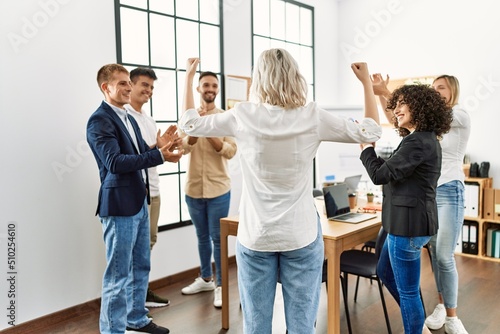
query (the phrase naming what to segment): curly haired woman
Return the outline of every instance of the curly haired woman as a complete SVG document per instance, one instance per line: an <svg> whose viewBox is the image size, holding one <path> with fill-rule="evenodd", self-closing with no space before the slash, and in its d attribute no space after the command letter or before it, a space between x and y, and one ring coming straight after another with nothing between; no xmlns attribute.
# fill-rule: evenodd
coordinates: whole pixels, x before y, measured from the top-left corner
<svg viewBox="0 0 500 334"><path fill-rule="evenodd" d="M440 143L442 150L442 167L437 189L436 198L438 209L439 230L437 234L432 237L429 243L431 253L433 270L437 287L439 301L432 314L426 318L425 323L428 328L435 330L445 327L445 332L449 334L468 334L461 321L457 316L458 292L458 283L459 277L456 265L454 253L463 223L464 217L464 182L465 176L462 169L462 164L470 133L470 118L467 112L459 107L458 103L460 90L458 78L450 75L441 75L434 80L432 86L445 100L448 106L453 109L453 119L449 133L445 135ZM385 108L387 99L391 94L387 87L389 76L384 80L379 72L372 76L374 92L379 96L381 104ZM387 118L391 121L392 117L386 111Z"/></svg>
<svg viewBox="0 0 500 334"><path fill-rule="evenodd" d="M424 312L419 292L420 282L420 259L421 249L438 230L438 218L436 198L437 182L440 176L442 155L440 143L441 136L449 131L452 120L451 110L437 91L425 85L410 85L400 87L394 91L387 102L387 109L393 113L392 121L403 140L387 160L378 157L372 144L362 144L361 160L374 184L383 186L382 222L384 229L388 234L382 249L377 270L379 277L400 306L405 334L431 333L424 325Z"/></svg>

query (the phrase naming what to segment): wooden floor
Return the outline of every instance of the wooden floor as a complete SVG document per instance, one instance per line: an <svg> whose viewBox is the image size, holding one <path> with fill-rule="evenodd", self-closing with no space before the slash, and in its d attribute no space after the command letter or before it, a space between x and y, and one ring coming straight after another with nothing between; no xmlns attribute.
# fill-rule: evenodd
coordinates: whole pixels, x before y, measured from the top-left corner
<svg viewBox="0 0 500 334"><path fill-rule="evenodd" d="M171 305L163 308L150 309L156 323L169 328L172 334L238 334L242 333L242 314L240 309L236 276L236 268L233 264L230 270L230 330L221 330L221 310L213 307L213 292L206 292L189 296L182 295L180 291L182 287L191 283L190 279L157 289L156 293L171 299ZM496 334L500 332L500 263L461 256L456 256L460 276L459 297L459 316L470 334ZM353 276L350 280L349 303L354 334L376 334L387 333L378 291L376 284L371 285L369 280L361 279L358 302L353 301L355 280ZM66 333L98 333L98 304L90 316L81 317L77 315L70 321L46 328L38 328L32 331L23 329L22 334L39 333L61 334ZM427 254L425 250L422 259L422 290L427 314L432 312L436 302L435 285ZM393 333L398 334L403 333L401 318L399 308L387 291L385 292ZM285 329L282 298L279 290L276 297L273 328L273 333L285 334ZM323 286L317 323L317 334L327 333L326 314L326 290ZM341 308L341 333L348 333L342 305ZM435 333L444 333L444 329L432 332Z"/></svg>

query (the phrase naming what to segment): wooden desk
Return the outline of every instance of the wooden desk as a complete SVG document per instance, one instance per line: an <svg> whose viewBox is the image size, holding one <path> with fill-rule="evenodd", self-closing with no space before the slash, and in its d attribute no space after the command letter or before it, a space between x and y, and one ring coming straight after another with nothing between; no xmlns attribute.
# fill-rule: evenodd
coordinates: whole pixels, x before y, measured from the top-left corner
<svg viewBox="0 0 500 334"><path fill-rule="evenodd" d="M328 221L323 213L323 201L316 200L317 209L320 213L325 252L325 257L329 259L327 271L328 283L329 288L327 293L328 325L328 334L340 334L340 312L339 308L340 302L340 256L343 251L352 248L369 240L376 238L381 225L380 214L377 218L357 224L353 224ZM238 227L238 215L220 219L221 245L222 296L222 329L229 329L229 321L228 256L228 235L236 236Z"/></svg>

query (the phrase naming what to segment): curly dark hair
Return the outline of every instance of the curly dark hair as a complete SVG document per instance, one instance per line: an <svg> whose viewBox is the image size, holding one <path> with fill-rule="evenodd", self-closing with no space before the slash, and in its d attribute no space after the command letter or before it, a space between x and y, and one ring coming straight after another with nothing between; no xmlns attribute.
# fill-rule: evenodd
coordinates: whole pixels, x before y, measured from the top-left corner
<svg viewBox="0 0 500 334"><path fill-rule="evenodd" d="M439 138L450 130L452 119L452 109L446 103L445 99L434 89L426 85L420 84L414 85L405 85L395 89L387 103L387 110L394 110L398 102L403 101L409 108L411 115L411 124L415 127L415 131L434 131ZM392 116L392 122L401 137L405 137L410 133L407 129L399 127L396 117Z"/></svg>

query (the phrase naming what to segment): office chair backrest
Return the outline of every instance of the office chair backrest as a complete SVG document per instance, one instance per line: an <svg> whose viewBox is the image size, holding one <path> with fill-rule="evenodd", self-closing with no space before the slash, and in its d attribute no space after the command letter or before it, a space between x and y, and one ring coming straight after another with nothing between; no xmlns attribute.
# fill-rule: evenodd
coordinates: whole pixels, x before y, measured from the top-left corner
<svg viewBox="0 0 500 334"><path fill-rule="evenodd" d="M379 259L382 248L385 242L387 236L387 232L381 227L380 229L376 240L375 251L376 258Z"/></svg>
<svg viewBox="0 0 500 334"><path fill-rule="evenodd" d="M313 197L323 196L323 191L320 189L314 188L313 191Z"/></svg>

